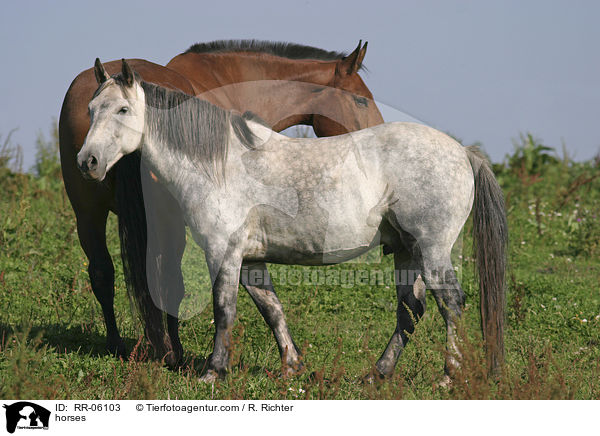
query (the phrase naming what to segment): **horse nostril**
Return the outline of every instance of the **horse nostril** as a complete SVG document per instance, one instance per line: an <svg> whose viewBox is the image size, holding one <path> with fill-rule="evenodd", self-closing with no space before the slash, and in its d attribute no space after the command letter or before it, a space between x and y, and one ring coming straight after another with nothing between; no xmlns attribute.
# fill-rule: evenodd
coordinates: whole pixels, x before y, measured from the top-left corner
<svg viewBox="0 0 600 436"><path fill-rule="evenodd" d="M98 164L97 158L93 155L92 155L88 158L87 163L87 165L89 169L90 170L94 170L97 168Z"/></svg>
<svg viewBox="0 0 600 436"><path fill-rule="evenodd" d="M78 162L78 166L81 172L86 173L88 170L87 162L85 161L81 161L83 162Z"/></svg>

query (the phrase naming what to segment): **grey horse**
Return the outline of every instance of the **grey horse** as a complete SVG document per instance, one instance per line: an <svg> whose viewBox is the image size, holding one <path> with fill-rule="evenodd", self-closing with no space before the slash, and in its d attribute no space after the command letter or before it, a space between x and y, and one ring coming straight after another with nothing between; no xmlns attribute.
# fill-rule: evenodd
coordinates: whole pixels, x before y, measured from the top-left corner
<svg viewBox="0 0 600 436"><path fill-rule="evenodd" d="M177 199L194 238L204 251L211 276L215 325L214 348L202 379L209 382L227 373L239 283L249 290L276 339L285 367L292 371L301 367L300 352L291 337L265 263L320 265L343 262L356 257L379 245L393 254L397 279L405 269L421 272L413 283L397 280L397 325L385 350L375 365L378 375L390 376L415 324L425 311L425 289L431 290L446 324L448 350L445 368L447 376L459 365L460 354L455 330L465 299L451 262L451 249L473 208L475 253L480 276L482 326L490 371L499 371L503 361L504 289L507 237L507 226L502 193L486 159L473 147L463 147L450 137L434 129L414 123L390 123L335 137L298 140L277 134L251 115L226 111L200 99L141 81L124 60L121 73L109 78L98 60L96 66L99 87L90 103L91 127L77 159L81 170L90 178L102 180L109 169L124 155L141 150L142 159L166 189ZM157 294L153 299L164 307L163 297ZM243 266L249 273L239 274Z"/></svg>

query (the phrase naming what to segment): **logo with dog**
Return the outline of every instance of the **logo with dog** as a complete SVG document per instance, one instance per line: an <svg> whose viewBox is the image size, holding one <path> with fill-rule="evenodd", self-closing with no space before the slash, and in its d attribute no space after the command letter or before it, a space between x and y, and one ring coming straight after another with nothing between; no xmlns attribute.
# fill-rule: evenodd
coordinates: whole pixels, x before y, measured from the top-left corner
<svg viewBox="0 0 600 436"><path fill-rule="evenodd" d="M16 429L48 429L50 416L51 412L43 407L31 402L22 401L8 405L4 405L6 416L6 428L9 433L14 433Z"/></svg>

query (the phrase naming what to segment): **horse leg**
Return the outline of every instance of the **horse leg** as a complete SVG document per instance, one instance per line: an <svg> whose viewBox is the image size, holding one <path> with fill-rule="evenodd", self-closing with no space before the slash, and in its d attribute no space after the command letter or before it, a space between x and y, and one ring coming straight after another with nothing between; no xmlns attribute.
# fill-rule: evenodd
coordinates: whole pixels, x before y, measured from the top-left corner
<svg viewBox="0 0 600 436"><path fill-rule="evenodd" d="M147 257L146 268L150 293L155 304L158 308L167 313L167 324L168 336L163 339L166 350L165 361L169 366L177 366L182 362L183 350L179 336L179 323L178 316L180 304L184 296L185 288L181 268L181 262L184 252L186 243L185 224L179 205L173 197L159 185L151 180L147 180L144 173L144 193L148 234L147 243Z"/></svg>
<svg viewBox="0 0 600 436"><path fill-rule="evenodd" d="M75 208L78 234L81 245L89 261L88 271L93 292L101 306L107 331L107 342L106 347L109 352L124 358L127 354L125 344L120 336L115 317L114 308L114 266L106 245L106 222L108 214L108 208L103 209L99 204L97 209L92 212L82 212Z"/></svg>
<svg viewBox="0 0 600 436"><path fill-rule="evenodd" d="M446 325L447 335L447 352L445 362L445 384L458 367L461 354L457 344L456 329L456 324L460 320L465 300L465 295L459 283L450 259L450 247L431 246L422 250L425 282L427 286L432 292Z"/></svg>
<svg viewBox="0 0 600 436"><path fill-rule="evenodd" d="M282 306L276 294L265 263L243 264L242 273L240 279L241 283L250 295L257 307L259 311L274 334L282 361L284 369L284 375L288 375L296 372L301 368L300 356L300 352L293 340L288 328Z"/></svg>
<svg viewBox="0 0 600 436"><path fill-rule="evenodd" d="M179 329L179 320L178 316L174 316L169 313L167 316L167 325L169 336L171 343L173 355L171 366L176 366L180 365L183 361L183 355L184 351L180 339L178 331ZM181 302L182 297L179 301Z"/></svg>
<svg viewBox="0 0 600 436"><path fill-rule="evenodd" d="M181 261L185 247L185 225L182 218L176 225L170 225L169 230L165 233L164 228L149 239L156 238L157 246L149 241L148 250L148 275L153 274L157 279L157 292L165 296L161 305L162 310L167 312L167 325L168 337L164 341L170 341L170 355L165 356L166 363L170 366L176 366L181 363L183 356L183 349L179 335L179 308L185 292L184 283L181 268ZM177 219L172 216L166 220Z"/></svg>
<svg viewBox="0 0 600 436"><path fill-rule="evenodd" d="M394 332L384 352L376 364L376 369L383 377L390 376L393 372L399 357L407 343L410 335L415 331L415 324L425 312L426 305L425 298L425 285L420 275L420 265L406 252L396 251L394 255L394 272L398 302L397 309L397 324Z"/></svg>
<svg viewBox="0 0 600 436"><path fill-rule="evenodd" d="M236 310L240 272L242 261L241 253L231 253L237 250L228 250L224 257L221 265L217 267L213 264L214 259L210 259L207 252L207 261L213 284L213 309L215 330L213 351L208 359L206 372L199 380L206 382L214 382L218 377L223 378L228 371L230 351L232 344L232 330L236 314Z"/></svg>

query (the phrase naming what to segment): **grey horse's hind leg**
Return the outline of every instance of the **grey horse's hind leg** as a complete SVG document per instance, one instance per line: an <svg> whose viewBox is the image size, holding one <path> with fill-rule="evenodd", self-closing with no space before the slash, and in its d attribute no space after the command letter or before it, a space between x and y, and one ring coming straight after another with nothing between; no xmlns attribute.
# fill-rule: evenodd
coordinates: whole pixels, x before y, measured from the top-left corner
<svg viewBox="0 0 600 436"><path fill-rule="evenodd" d="M461 317L465 299L465 295L457 279L454 269L450 260L450 248L431 247L423 250L423 254L424 276L427 288L431 290L445 322L447 331L447 353L445 365L445 372L447 376L451 376L454 370L459 367L460 352L456 335L456 325Z"/></svg>
<svg viewBox="0 0 600 436"><path fill-rule="evenodd" d="M255 303L258 309L272 331L275 337L283 363L284 371L284 375L296 372L300 369L301 364L300 359L300 353L289 332L282 306L276 294L265 263L254 263L252 264L244 264L240 278L242 284L248 292Z"/></svg>
<svg viewBox="0 0 600 436"><path fill-rule="evenodd" d="M420 265L411 258L406 253L400 252L395 252L394 257L396 288L398 301L397 312L397 323L396 328L384 352L376 364L376 368L379 373L384 376L392 375L398 359L411 334L414 332L415 324L425 312L425 285L420 275Z"/></svg>

